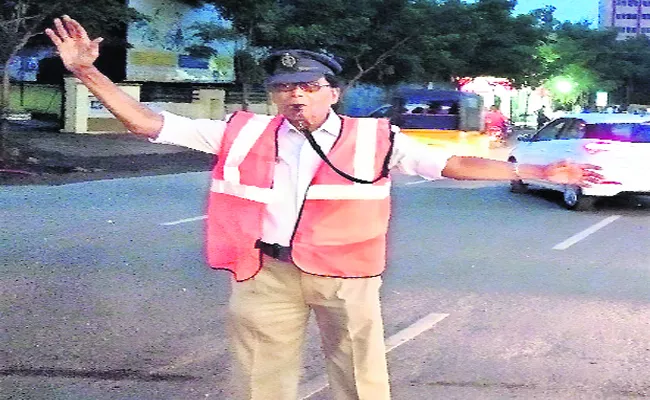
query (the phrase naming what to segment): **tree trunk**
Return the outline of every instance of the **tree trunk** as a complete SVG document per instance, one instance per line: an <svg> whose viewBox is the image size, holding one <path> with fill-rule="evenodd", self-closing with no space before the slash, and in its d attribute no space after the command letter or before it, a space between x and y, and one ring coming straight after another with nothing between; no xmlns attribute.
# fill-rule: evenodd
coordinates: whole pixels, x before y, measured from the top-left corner
<svg viewBox="0 0 650 400"><path fill-rule="evenodd" d="M2 73L2 87L0 91L0 163L4 164L8 164L7 143L7 119L9 112L9 98L10 88L9 65L9 60L2 67L0 72Z"/></svg>
<svg viewBox="0 0 650 400"><path fill-rule="evenodd" d="M634 91L634 82L633 78L629 77L627 81L626 90L626 103L628 106L632 103L632 99Z"/></svg>
<svg viewBox="0 0 650 400"><path fill-rule="evenodd" d="M248 111L250 102L250 84L246 82L242 82L242 110L244 111Z"/></svg>

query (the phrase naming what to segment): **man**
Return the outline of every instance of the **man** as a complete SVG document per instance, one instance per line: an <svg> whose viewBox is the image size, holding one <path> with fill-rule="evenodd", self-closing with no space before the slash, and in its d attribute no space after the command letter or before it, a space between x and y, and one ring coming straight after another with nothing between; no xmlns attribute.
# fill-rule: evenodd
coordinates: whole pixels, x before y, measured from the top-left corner
<svg viewBox="0 0 650 400"><path fill-rule="evenodd" d="M485 132L496 140L505 141L506 137L505 136L506 126L508 119L504 116L496 105L492 105L489 110L485 115Z"/></svg>
<svg viewBox="0 0 650 400"><path fill-rule="evenodd" d="M490 128L495 127L501 129L504 127L507 122L507 118L504 116L496 105L492 105L489 109L485 116L485 121L486 131Z"/></svg>
<svg viewBox="0 0 650 400"><path fill-rule="evenodd" d="M537 128L538 130L542 128L546 123L550 121L550 119L546 114L546 110L544 106L542 106L537 112Z"/></svg>
<svg viewBox="0 0 650 400"><path fill-rule="evenodd" d="M563 163L545 166L522 165L471 157L457 157L426 147L401 134L385 120L341 117L330 108L339 101L340 91L335 75L342 69L336 61L321 54L296 49L272 54L267 61L269 93L279 110L278 117L236 112L228 121L193 120L168 113L157 114L124 93L93 66L101 39L90 40L80 24L66 16L55 20L55 30L46 30L67 68L134 133L218 155L210 191L207 239L209 265L233 272L229 330L235 359L234 385L240 398L289 400L297 397L301 349L310 312L314 311L320 329L331 388L336 399L390 399L379 295L385 260L385 240L389 216L390 167L431 179L443 178L507 180L536 177L562 183L588 185L601 179L594 166Z"/></svg>

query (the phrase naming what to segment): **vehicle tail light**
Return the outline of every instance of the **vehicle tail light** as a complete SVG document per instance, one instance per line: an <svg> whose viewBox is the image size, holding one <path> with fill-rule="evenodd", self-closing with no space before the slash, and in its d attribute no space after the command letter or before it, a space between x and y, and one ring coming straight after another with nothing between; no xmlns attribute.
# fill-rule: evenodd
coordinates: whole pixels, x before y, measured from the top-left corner
<svg viewBox="0 0 650 400"><path fill-rule="evenodd" d="M587 153L592 154L592 155L601 152L609 151L611 146L610 142L604 141L594 141L596 142L591 142L584 145L584 148Z"/></svg>

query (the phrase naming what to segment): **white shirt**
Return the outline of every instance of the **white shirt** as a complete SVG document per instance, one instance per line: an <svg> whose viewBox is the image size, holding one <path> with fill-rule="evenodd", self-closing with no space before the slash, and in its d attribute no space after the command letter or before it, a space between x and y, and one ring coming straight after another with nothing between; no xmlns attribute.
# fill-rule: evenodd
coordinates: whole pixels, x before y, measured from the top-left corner
<svg viewBox="0 0 650 400"><path fill-rule="evenodd" d="M278 152L279 160L274 169L274 190L279 190L277 200L267 205L267 213L263 222L262 241L289 246L308 187L322 161L301 133L285 119L278 132ZM163 111L164 121L163 128L154 142L178 145L213 154L218 154L227 122L218 120L198 119L190 119ZM441 173L452 154L441 149L429 147L399 132L399 128L393 126L392 129L396 132L393 151L389 166L409 175L419 175L426 179L441 179ZM325 153L331 149L341 129L341 118L331 110L327 119L321 127L312 133L316 141Z"/></svg>

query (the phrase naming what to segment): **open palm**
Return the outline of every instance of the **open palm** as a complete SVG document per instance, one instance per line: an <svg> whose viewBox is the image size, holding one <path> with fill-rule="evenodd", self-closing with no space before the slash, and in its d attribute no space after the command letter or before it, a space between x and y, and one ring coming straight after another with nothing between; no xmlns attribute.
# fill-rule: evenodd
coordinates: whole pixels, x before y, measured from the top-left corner
<svg viewBox="0 0 650 400"><path fill-rule="evenodd" d="M589 164L575 164L564 161L560 161L547 166L545 170L546 178L550 181L561 184L572 184L587 187L593 184L599 183L603 176L596 172L601 167Z"/></svg>
<svg viewBox="0 0 650 400"><path fill-rule="evenodd" d="M83 26L73 19L64 15L61 19L57 18L54 20L55 30L47 28L45 32L56 47L64 65L69 71L74 72L93 65L99 54L99 43L104 39L98 38L94 40L90 40Z"/></svg>

